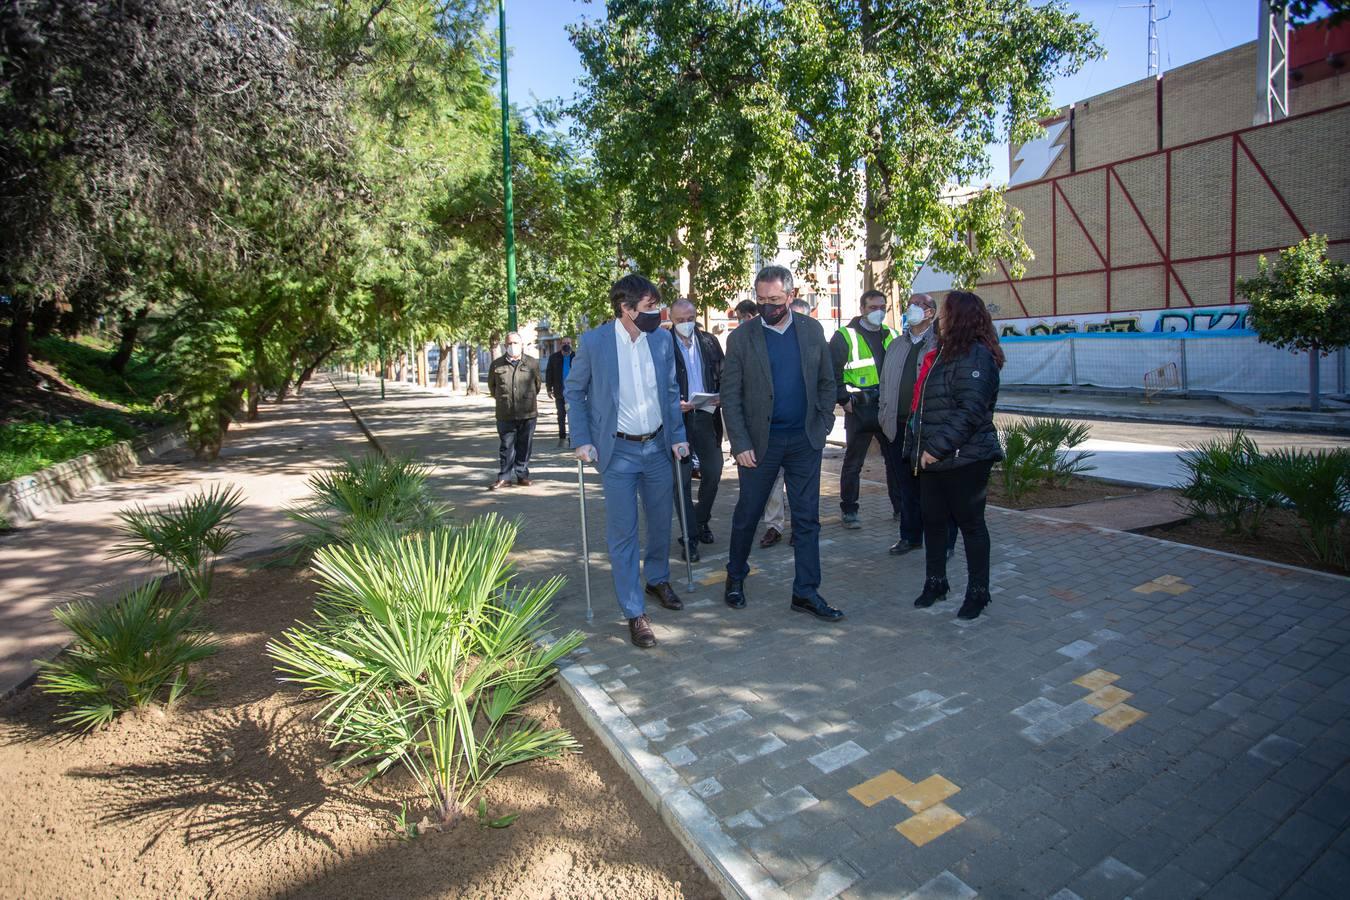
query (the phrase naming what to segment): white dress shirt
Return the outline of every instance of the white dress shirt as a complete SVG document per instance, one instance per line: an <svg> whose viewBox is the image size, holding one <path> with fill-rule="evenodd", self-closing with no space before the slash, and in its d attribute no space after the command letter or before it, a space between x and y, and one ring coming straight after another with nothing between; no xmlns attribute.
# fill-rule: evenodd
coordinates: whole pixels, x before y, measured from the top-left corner
<svg viewBox="0 0 1350 900"><path fill-rule="evenodd" d="M615 321L615 329L620 390L617 417L617 430L625 434L640 435L653 433L663 424L657 401L657 385L655 369L648 343L649 334L640 332L635 340L630 338L622 323Z"/></svg>
<svg viewBox="0 0 1350 900"><path fill-rule="evenodd" d="M793 318L793 313L790 306L787 313L777 326L769 325L766 321L762 320L764 327L769 328L780 334L785 334L787 329L792 324Z"/></svg>

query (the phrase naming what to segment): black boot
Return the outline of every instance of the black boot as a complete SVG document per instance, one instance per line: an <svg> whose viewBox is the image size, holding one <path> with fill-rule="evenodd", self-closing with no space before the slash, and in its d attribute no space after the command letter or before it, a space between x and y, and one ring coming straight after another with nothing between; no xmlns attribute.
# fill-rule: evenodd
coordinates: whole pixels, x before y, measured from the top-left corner
<svg viewBox="0 0 1350 900"><path fill-rule="evenodd" d="M963 620L972 620L978 618L991 601L991 597L987 587L968 586L963 603L956 617Z"/></svg>
<svg viewBox="0 0 1350 900"><path fill-rule="evenodd" d="M928 608L937 602L945 599L949 589L949 584L946 577L931 576L926 579L922 592L914 601L914 606L918 608Z"/></svg>

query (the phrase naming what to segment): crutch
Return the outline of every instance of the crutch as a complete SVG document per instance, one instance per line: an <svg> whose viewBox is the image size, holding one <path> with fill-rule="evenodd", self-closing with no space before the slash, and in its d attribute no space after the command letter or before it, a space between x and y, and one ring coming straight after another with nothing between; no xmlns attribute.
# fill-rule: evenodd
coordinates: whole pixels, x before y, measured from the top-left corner
<svg viewBox="0 0 1350 900"><path fill-rule="evenodd" d="M586 623L593 624L593 617L589 571L589 557L586 506L584 478L584 461L578 457L577 462L581 531L584 580L586 600Z"/></svg>
<svg viewBox="0 0 1350 900"><path fill-rule="evenodd" d="M687 590L692 594L695 590L692 574L692 564L691 560L692 552L685 505L683 485L680 468L682 458L674 455L674 476L678 500L679 520L681 525L687 574Z"/></svg>

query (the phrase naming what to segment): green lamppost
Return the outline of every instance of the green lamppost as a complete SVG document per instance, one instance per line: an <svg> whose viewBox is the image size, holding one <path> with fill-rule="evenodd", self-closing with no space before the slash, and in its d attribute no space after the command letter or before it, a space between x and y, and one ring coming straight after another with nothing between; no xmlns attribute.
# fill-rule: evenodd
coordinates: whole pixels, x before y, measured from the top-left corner
<svg viewBox="0 0 1350 900"><path fill-rule="evenodd" d="M508 322L508 331L517 330L517 296L512 181L509 130L509 94L508 90L505 0L499 0L499 41L502 126L503 175Z"/></svg>

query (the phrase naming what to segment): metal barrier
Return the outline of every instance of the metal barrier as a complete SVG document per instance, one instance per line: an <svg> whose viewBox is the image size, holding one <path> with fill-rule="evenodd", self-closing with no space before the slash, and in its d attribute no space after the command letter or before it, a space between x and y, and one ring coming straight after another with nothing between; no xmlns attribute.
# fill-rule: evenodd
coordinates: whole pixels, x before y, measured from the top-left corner
<svg viewBox="0 0 1350 900"><path fill-rule="evenodd" d="M1168 363L1164 365L1146 372L1144 376L1144 403L1152 404L1157 402L1156 397L1161 392L1171 390L1180 390L1182 385L1179 369L1176 363Z"/></svg>

